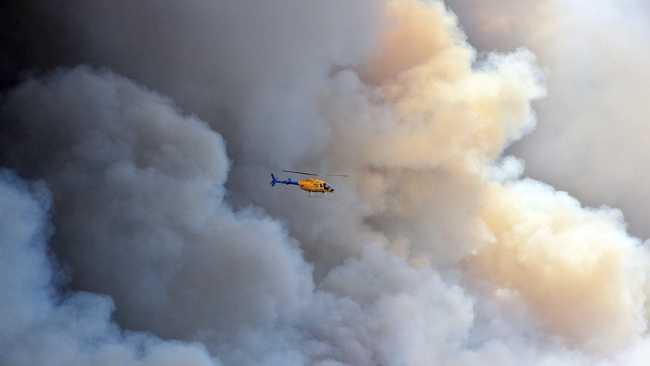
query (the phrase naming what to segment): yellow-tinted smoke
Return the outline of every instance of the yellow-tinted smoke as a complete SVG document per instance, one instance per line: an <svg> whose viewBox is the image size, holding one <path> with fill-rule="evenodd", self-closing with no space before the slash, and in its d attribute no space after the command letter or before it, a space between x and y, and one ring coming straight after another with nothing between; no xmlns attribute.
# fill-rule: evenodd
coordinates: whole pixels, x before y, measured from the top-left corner
<svg viewBox="0 0 650 366"><path fill-rule="evenodd" d="M454 16L439 2L426 5L414 0L390 2L387 8L387 30L377 52L364 69L362 79L372 85L372 95L383 107L367 107L365 118L334 113L334 118L340 121L340 140L363 148L359 159L369 170L361 180L361 186L370 187L364 198L377 212L375 220L399 246L398 251L418 263L445 262L441 257L466 264L468 274L477 280L486 279L496 287L515 290L529 307L535 320L549 336L556 336L570 344L597 351L618 349L642 334L646 330L645 309L648 254L639 241L629 236L618 211L585 209L567 195L532 180L496 181L489 172L508 144L526 134L535 124L530 102L545 95L533 56L524 50L508 55L491 55L477 61L474 50L466 43ZM411 232L426 231L430 233L428 249L416 235L395 228L399 217L408 217ZM436 212L446 212L451 218L434 218ZM442 238L430 239L442 232ZM434 242L445 240L444 246Z"/></svg>
<svg viewBox="0 0 650 366"><path fill-rule="evenodd" d="M470 261L481 274L498 285L516 289L528 303L543 325L559 336L598 351L616 349L640 334L646 329L645 310L648 260L647 253L637 240L627 236L620 212L609 209L585 209L574 199L545 185L531 181L521 181L505 185L493 183L487 191L482 217L495 239Z"/></svg>

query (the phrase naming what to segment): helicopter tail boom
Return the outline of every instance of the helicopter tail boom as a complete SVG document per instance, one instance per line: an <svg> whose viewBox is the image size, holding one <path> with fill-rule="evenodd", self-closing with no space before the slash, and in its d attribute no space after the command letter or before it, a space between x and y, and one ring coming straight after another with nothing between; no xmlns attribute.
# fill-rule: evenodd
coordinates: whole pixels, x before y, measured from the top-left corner
<svg viewBox="0 0 650 366"><path fill-rule="evenodd" d="M285 180L278 180L273 173L271 175L272 179L271 183L270 181L271 186L275 186L277 184L294 185L298 185L300 184L296 181L294 181L289 178Z"/></svg>

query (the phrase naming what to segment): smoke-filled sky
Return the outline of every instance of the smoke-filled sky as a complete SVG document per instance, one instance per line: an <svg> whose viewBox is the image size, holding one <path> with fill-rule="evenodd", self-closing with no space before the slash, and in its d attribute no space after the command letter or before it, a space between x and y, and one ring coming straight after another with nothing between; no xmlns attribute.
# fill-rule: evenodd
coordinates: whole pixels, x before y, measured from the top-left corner
<svg viewBox="0 0 650 366"><path fill-rule="evenodd" d="M279 1L230 0L11 1L1 12L0 89L0 365L260 366L265 365L371 366L438 365L642 366L650 363L650 337L647 330L650 288L650 253L644 241L650 234L646 224L646 129L650 7L640 0L614 1L357 0ZM270 174L285 169L348 174L349 178L331 178L337 192L319 200L289 187L269 186Z"/></svg>

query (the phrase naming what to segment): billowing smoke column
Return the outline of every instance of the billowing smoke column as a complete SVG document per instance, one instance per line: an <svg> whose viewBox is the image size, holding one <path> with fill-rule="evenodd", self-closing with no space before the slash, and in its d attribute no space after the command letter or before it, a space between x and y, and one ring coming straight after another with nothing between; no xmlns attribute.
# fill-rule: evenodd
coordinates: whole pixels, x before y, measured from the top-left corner
<svg viewBox="0 0 650 366"><path fill-rule="evenodd" d="M623 209L632 232L643 237L650 236L646 216L650 194L647 184L646 170L638 167L648 166L647 141L648 129L646 118L650 111L647 101L650 96L647 86L650 81L650 74L646 66L650 61L650 47L646 41L650 35L650 3L643 0L615 1L599 0L591 1L579 0L559 1L451 0L447 3L457 12L473 44L484 50L506 50L526 45L538 56L547 76L548 96L536 106L541 124L535 133L514 148L513 152L526 160L528 173L571 193L591 205L605 204Z"/></svg>
<svg viewBox="0 0 650 366"><path fill-rule="evenodd" d="M50 203L50 197L43 183L28 185L7 171L1 171L0 176L0 205L3 214L0 221L2 252L0 259L0 283L2 288L3 310L0 316L2 327L0 342L2 363L6 365L101 365L165 365L180 364L198 366L216 365L203 346L163 341L152 336L122 331L110 321L113 304L109 297L86 293L78 293L64 297L57 295L52 287L52 283L55 279L51 261L46 254L46 242L51 231L47 222L47 213Z"/></svg>
<svg viewBox="0 0 650 366"><path fill-rule="evenodd" d="M65 59L89 65L63 68L24 82L4 95L0 108L2 127L0 161L23 178L4 171L0 180L2 299L0 363L19 366L41 364L227 365L645 365L650 359L650 341L647 337L648 252L637 239L628 235L619 210L583 208L575 199L535 180L522 179L523 162L502 155L509 145L533 129L536 121L530 103L546 95L534 56L526 50L478 56L443 3L405 0L388 2L282 2L273 4L248 2L80 2L60 11L58 20L77 49ZM323 201L268 186L268 172L276 168L306 168L350 173L350 180L337 182L336 194Z"/></svg>

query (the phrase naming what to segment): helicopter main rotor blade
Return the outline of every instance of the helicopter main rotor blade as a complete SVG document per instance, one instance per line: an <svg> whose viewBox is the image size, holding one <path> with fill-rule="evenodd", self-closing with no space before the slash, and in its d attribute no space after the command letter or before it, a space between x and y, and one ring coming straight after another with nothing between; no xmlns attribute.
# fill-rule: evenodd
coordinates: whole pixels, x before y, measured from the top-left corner
<svg viewBox="0 0 650 366"><path fill-rule="evenodd" d="M299 174L311 176L324 177L322 176L329 177L348 177L348 175L346 174L332 174L322 175L314 173L297 171L289 170L283 170L283 172L285 172Z"/></svg>
<svg viewBox="0 0 650 366"><path fill-rule="evenodd" d="M283 170L283 172L285 172L299 174L311 176L319 176L318 174L305 172L296 171L288 170Z"/></svg>

